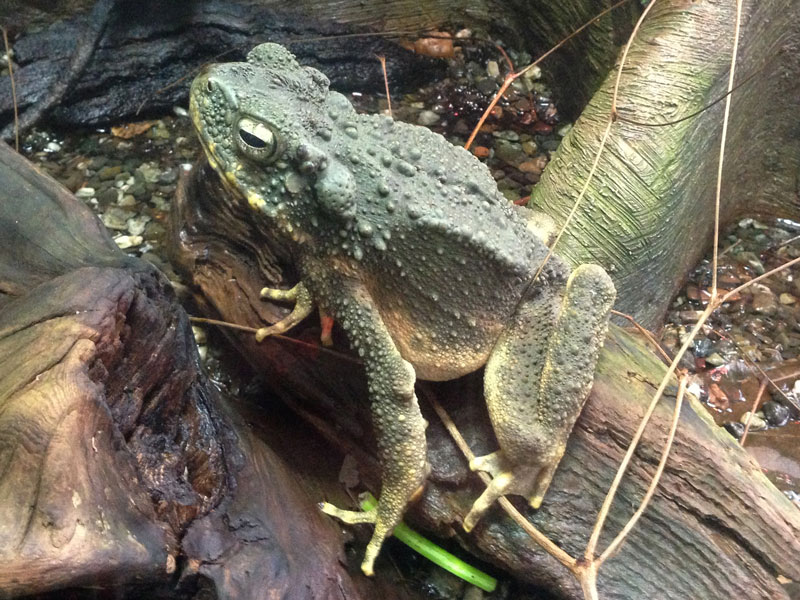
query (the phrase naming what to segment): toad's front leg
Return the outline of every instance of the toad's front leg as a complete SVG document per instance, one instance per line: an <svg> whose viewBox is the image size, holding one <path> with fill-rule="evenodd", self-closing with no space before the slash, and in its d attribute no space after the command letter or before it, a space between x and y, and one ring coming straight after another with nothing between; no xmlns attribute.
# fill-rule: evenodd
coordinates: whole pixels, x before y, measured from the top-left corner
<svg viewBox="0 0 800 600"><path fill-rule="evenodd" d="M464 528L469 532L496 499L507 494L518 494L526 497L532 507L538 508L565 449L567 439L591 388L596 361L605 336L609 313L615 297L613 282L603 269L595 265L581 265L573 272L561 294L551 289L549 294L540 290L520 304L513 325L501 335L486 365L484 388L491 419L500 448L497 452L474 459L470 464L471 469L491 472L493 479L465 519Z"/></svg>
<svg viewBox="0 0 800 600"><path fill-rule="evenodd" d="M366 513L341 510L326 504L322 510L348 523L375 522L375 529L366 551L361 570L368 575L373 574L373 564L384 541L399 523L408 505L421 493L427 475L425 425L414 391L415 373L411 365L401 357L367 291L357 282L345 281L324 287L333 290L323 303L345 330L352 345L364 362L367 375L373 425L375 429L382 472L382 487L377 509Z"/></svg>

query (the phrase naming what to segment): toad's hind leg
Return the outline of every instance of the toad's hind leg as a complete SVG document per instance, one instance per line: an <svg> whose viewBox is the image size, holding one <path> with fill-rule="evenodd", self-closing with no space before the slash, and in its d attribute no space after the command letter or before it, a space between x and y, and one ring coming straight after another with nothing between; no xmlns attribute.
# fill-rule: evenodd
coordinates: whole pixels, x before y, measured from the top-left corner
<svg viewBox="0 0 800 600"><path fill-rule="evenodd" d="M507 494L518 494L526 497L535 509L539 506L565 449L566 441L592 385L594 369L607 326L609 312L615 296L613 283L603 269L594 265L581 265L570 275L562 296L538 292L520 304L514 324L501 335L486 365L484 386L489 412L500 447L500 451L472 460L471 468L490 472L494 478L465 519L464 528L469 532L496 499Z"/></svg>

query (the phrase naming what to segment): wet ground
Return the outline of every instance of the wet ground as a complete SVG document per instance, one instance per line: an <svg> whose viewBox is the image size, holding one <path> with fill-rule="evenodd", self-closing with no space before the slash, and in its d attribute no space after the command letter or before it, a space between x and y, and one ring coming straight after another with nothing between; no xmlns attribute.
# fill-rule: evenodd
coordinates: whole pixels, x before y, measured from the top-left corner
<svg viewBox="0 0 800 600"><path fill-rule="evenodd" d="M780 489L800 506L800 342L800 267L777 274L741 293L715 313L693 345L684 365L696 373L692 387L719 423L739 438L744 432L744 423L763 382L764 386L745 444ZM165 223L181 168L189 168L201 152L184 109L176 106L176 114L158 120L89 132L55 132L40 129L25 137L23 153L66 186L96 212L124 251L151 261L176 282L180 281L164 257ZM472 151L488 165L502 192L513 202L524 202L570 125L559 121L558 111L536 69L527 77L518 79L477 137ZM510 66L507 60L524 67L531 57L510 52L508 60L492 46L467 50L451 61L447 79L393 101L393 117L429 127L462 146ZM728 290L800 254L800 224L784 221L764 223L746 218L730 228L721 238L719 285ZM691 274L686 287L673 302L661 340L667 350L676 350L707 302L710 279L709 260L704 260ZM443 574L440 583L425 580L430 598L481 598ZM366 93L351 96L357 109L368 112L387 111L386 96ZM196 330L204 357L209 354L204 331ZM212 358L224 350L211 346Z"/></svg>

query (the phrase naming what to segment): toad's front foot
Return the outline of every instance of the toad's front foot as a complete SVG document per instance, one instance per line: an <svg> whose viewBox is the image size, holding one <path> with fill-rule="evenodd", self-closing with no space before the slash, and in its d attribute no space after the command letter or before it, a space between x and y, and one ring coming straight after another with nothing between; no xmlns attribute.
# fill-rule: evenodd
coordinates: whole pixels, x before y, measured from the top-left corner
<svg viewBox="0 0 800 600"><path fill-rule="evenodd" d="M378 520L378 511L377 507L367 511L356 511L344 510L334 506L326 502L320 503L320 509L325 513L349 524L354 524L371 523L376 524ZM384 538L377 539L374 535L367 547L364 559L361 566L362 572L366 575L370 576L374 574L374 563L378 555Z"/></svg>
<svg viewBox="0 0 800 600"><path fill-rule="evenodd" d="M312 312L314 307L311 294L302 282L287 290L272 288L262 288L260 298L283 302L294 302L295 304L290 314L273 325L258 329L256 333L256 340L261 343L267 336L284 333L299 323Z"/></svg>

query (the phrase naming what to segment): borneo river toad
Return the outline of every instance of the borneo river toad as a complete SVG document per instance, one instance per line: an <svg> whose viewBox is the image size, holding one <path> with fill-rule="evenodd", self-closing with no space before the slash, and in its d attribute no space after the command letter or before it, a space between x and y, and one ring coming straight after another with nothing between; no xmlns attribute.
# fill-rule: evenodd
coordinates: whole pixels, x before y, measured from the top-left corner
<svg viewBox="0 0 800 600"><path fill-rule="evenodd" d="M564 451L566 441L590 388L615 291L608 274L596 265L581 265L573 271L554 254L535 278L548 250L540 219L530 210L513 206L500 194L487 168L468 152L425 128L394 121L386 116L358 115L344 95L329 90L329 80L316 69L300 66L290 52L276 44L263 44L250 51L246 62L214 65L198 76L191 87L191 116L210 162L233 191L268 218L277 237L290 248L302 279L290 290L264 289L261 296L296 303L289 317L258 332L258 339L287 330L311 313L315 305L341 325L365 366L382 470L382 488L377 509L365 513L327 508L346 523L375 522L375 529L361 569L370 574L381 545L401 519L409 503L421 492L427 475L425 425L414 390L415 379L450 380L485 366L485 396L500 450L474 460L470 468L490 472L494 478L464 520L469 531L500 495L521 494L538 508Z"/></svg>

